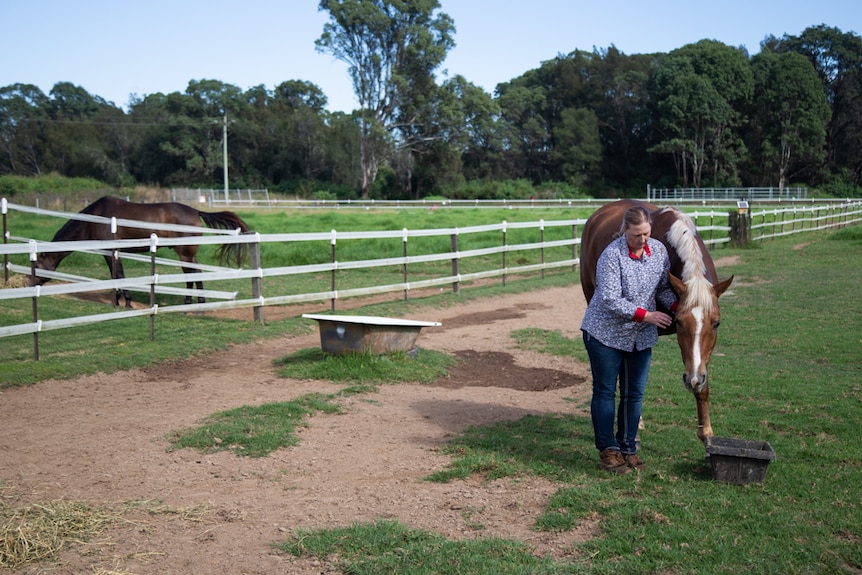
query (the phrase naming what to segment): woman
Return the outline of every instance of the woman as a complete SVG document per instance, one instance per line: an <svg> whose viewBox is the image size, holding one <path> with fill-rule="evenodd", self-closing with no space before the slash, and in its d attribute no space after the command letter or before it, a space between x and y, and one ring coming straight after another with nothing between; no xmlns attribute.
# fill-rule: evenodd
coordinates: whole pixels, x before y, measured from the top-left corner
<svg viewBox="0 0 862 575"><path fill-rule="evenodd" d="M658 301L668 309L675 310L678 300L669 283L668 274L670 263L666 248L660 241L650 238L651 220L649 211L639 205L626 210L620 230L598 259L596 274L596 290L585 313L581 328L586 349L590 359L593 381L591 412L596 447L599 451L601 467L610 472L621 474L645 467L645 463L637 456L636 438L653 346L658 342L658 327L668 327L673 320L671 316L656 310ZM617 381L619 381L620 396L619 407L615 406ZM616 434L614 431L616 410Z"/></svg>

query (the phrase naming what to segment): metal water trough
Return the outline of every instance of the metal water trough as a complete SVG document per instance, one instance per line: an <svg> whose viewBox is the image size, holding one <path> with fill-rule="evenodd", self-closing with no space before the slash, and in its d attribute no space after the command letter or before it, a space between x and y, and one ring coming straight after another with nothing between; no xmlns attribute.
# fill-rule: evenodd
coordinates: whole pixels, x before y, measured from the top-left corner
<svg viewBox="0 0 862 575"><path fill-rule="evenodd" d="M318 321L322 349L326 352L339 355L352 352L367 352L380 355L398 351L411 351L422 328L441 326L439 322L422 321L373 316L361 316L310 314L303 314L302 317Z"/></svg>
<svg viewBox="0 0 862 575"><path fill-rule="evenodd" d="M714 480L735 484L764 483L769 462L775 460L776 456L769 442L716 437L707 437L705 445L708 459L712 468Z"/></svg>

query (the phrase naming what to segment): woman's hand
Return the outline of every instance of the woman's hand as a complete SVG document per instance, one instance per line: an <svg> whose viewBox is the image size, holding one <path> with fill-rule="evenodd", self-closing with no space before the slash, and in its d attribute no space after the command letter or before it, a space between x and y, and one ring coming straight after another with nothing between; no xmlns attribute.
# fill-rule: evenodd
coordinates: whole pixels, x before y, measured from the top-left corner
<svg viewBox="0 0 862 575"><path fill-rule="evenodd" d="M648 311L643 321L657 326L661 328L668 328L673 322L673 318L668 314L658 311L654 311L650 312Z"/></svg>

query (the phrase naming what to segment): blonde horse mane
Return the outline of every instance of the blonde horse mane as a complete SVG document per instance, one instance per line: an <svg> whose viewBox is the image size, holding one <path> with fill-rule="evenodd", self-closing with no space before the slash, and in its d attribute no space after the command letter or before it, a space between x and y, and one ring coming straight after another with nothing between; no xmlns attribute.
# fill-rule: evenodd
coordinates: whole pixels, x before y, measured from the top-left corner
<svg viewBox="0 0 862 575"><path fill-rule="evenodd" d="M697 231L693 222L689 216L675 208L667 207L662 210L662 213L671 212L675 213L675 220L667 232L666 239L676 252L683 263L683 270L681 280L686 284L688 297L680 301L680 306L685 309L689 309L700 306L707 311L711 311L715 300L712 289L713 285L706 277L706 266L700 244L696 240Z"/></svg>

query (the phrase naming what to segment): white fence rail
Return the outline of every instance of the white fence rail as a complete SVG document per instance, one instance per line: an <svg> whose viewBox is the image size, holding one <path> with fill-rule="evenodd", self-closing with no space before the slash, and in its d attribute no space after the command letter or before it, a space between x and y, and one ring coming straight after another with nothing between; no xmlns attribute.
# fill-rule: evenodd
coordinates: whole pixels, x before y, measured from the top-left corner
<svg viewBox="0 0 862 575"><path fill-rule="evenodd" d="M9 203L2 199L4 242L0 249L3 255L6 278L10 272L30 275L38 253L80 251L103 254L132 247L150 249L150 256L120 254L125 258L151 261L152 266L180 265L176 260L155 258L156 248L176 245L249 244L257 265L248 269L235 269L199 264L194 273L155 273L117 280L101 280L35 269L36 275L69 282L60 284L1 289L0 300L32 299L34 312L33 321L14 325L0 326L0 337L28 334L110 320L149 315L152 322L157 314L193 312L252 307L256 321L263 321L263 310L266 306L330 300L333 310L338 299L402 291L405 300L411 290L448 286L457 292L461 283L488 278L501 278L504 285L507 275L529 274L568 268L574 270L579 263L580 230L586 219L527 222L506 222L465 228L371 231L271 234L238 234L204 228L193 228L194 233L211 233L180 238L151 238L142 240L47 242L14 238L6 228L6 211L18 211L70 218L82 218L83 214L51 212ZM753 241L798 233L830 229L862 222L862 201L849 201L839 204L752 211L749 215ZM151 294L151 306L144 308L53 320L40 320L36 312L39 298L65 294L124 289ZM325 242L331 245L331 261L314 264L264 268L260 264L260 252L270 243ZM403 244L402 256L367 260L338 261L336 248L340 240L400 239ZM263 277L331 273L331 289L312 293L264 294L260 284ZM336 271L400 265L403 270L403 282L337 290ZM688 211L706 244L712 247L731 241L727 211ZM236 291L212 290L201 291L171 286L192 281L214 282L226 280L250 280L252 296L239 299ZM412 238L449 236L452 249L437 253L408 255L408 244ZM152 296L157 293L199 296L220 300L180 305L155 305ZM459 239L476 234L499 234L496 245L466 250L459 249ZM460 263L476 257L500 256L500 266L466 273L460 273ZM428 278L427 270L415 271L415 266L436 262L451 262L451 272ZM539 263L510 265L506 258L509 253L541 252ZM515 244L507 244L507 231L516 230L535 230L538 240ZM570 228L570 236L560 240L561 231L557 231L555 239L546 240L545 231L551 228ZM31 267L11 263L9 257L28 255ZM120 221L123 226L154 229L151 223ZM413 275L422 275L422 280L409 281L411 266ZM546 262L545 253L553 253L556 257Z"/></svg>
<svg viewBox="0 0 862 575"><path fill-rule="evenodd" d="M266 199L245 198L225 200L217 195L207 196L207 204L210 208L227 209L247 208L262 209L330 210L338 209L363 211L382 209L392 210L431 209L501 209L519 210L599 207L616 199L570 198L500 199L444 199L398 200L359 199L353 200L296 198L272 196ZM662 205L693 206L709 207L713 209L731 209L741 197L745 197L752 205L760 203L805 207L828 204L843 204L847 199L802 198L777 194L775 189L764 188L761 192L748 194L751 189L729 188L722 193L699 193L703 190L686 190L677 195L656 193L646 200Z"/></svg>
<svg viewBox="0 0 862 575"><path fill-rule="evenodd" d="M212 206L214 202L225 205L240 206L254 204L269 205L270 197L268 189L228 189L230 190L207 188L171 188L171 201L193 204L206 204Z"/></svg>
<svg viewBox="0 0 862 575"><path fill-rule="evenodd" d="M676 202L682 200L747 200L776 201L780 200L789 201L805 201L808 196L808 189L804 187L787 187L783 188L771 187L750 187L746 188L724 187L689 188L654 188L647 185L647 197L648 201Z"/></svg>

